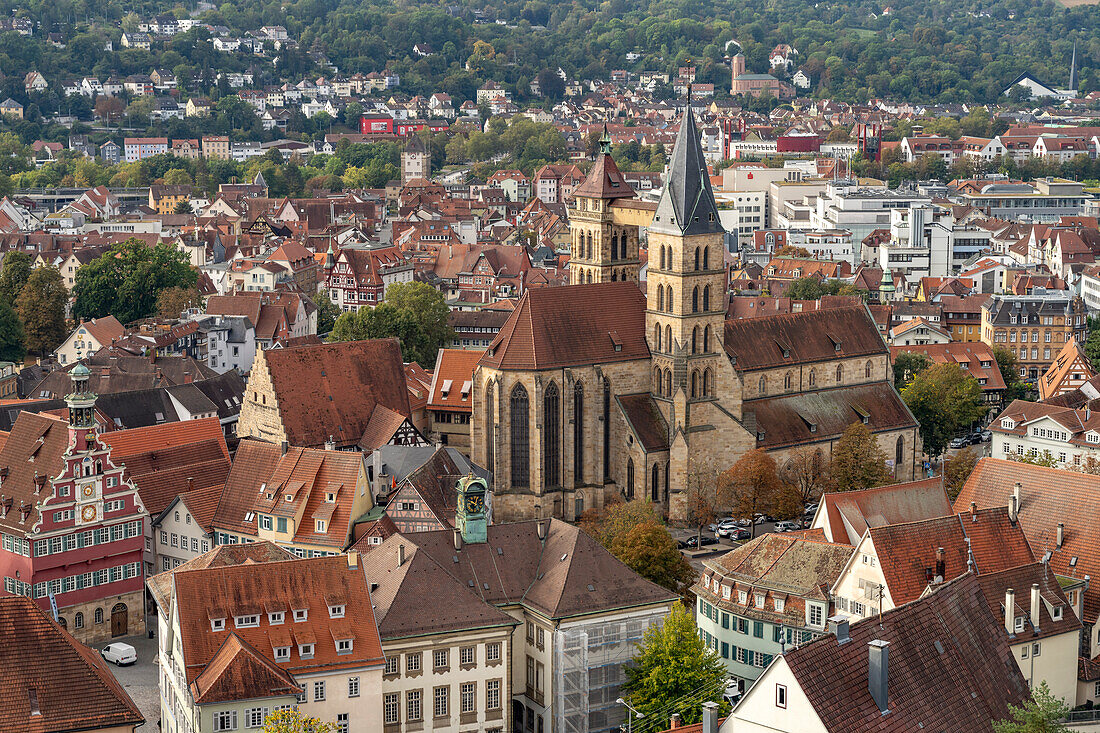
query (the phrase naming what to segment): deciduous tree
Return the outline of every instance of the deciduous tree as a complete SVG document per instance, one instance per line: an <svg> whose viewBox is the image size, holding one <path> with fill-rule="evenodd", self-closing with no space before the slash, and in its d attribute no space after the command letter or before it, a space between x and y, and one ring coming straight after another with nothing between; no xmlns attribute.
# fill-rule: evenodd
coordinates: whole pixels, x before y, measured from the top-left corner
<svg viewBox="0 0 1100 733"><path fill-rule="evenodd" d="M1060 698L1054 696L1045 680L1032 690L1032 697L1021 706L1009 705L1010 719L993 722L994 733L1058 733L1071 730L1064 722L1070 707Z"/></svg>
<svg viewBox="0 0 1100 733"><path fill-rule="evenodd" d="M736 515L752 519L758 511L767 513L771 509L782 487L777 472L775 460L767 453L761 449L753 449L745 454L729 469L719 476L717 485L719 501L730 505ZM755 531L755 523L753 523L753 534Z"/></svg>
<svg viewBox="0 0 1100 733"><path fill-rule="evenodd" d="M10 304L14 306L20 292L30 276L32 269L32 260L29 254L17 250L13 250L4 255L2 268L0 268L0 297Z"/></svg>
<svg viewBox="0 0 1100 733"><path fill-rule="evenodd" d="M647 629L631 663L625 667L627 680L623 688L632 705L649 720L655 720L660 728L672 713L679 714L683 723L690 724L701 720L703 702L716 701L724 710L729 708L721 698L728 673L718 654L707 647L697 631L692 613L677 603L662 624L653 624Z"/></svg>
<svg viewBox="0 0 1100 733"><path fill-rule="evenodd" d="M635 526L615 537L609 549L613 555L638 574L654 583L677 593L683 593L694 581L696 573L681 553L667 528L653 518Z"/></svg>
<svg viewBox="0 0 1100 733"><path fill-rule="evenodd" d="M894 385L899 392L918 374L922 372L931 365L931 360L926 354L915 352L899 352L894 359L893 367Z"/></svg>
<svg viewBox="0 0 1100 733"><path fill-rule="evenodd" d="M0 360L14 362L18 364L22 362L26 355L26 338L22 322L14 309L6 300L0 299Z"/></svg>
<svg viewBox="0 0 1100 733"><path fill-rule="evenodd" d="M901 392L902 398L920 425L920 433L926 452L933 456L942 454L952 437L964 428L968 428L988 412L988 407L983 403L981 387L972 375L952 362L934 365L916 375Z"/></svg>
<svg viewBox="0 0 1100 733"><path fill-rule="evenodd" d="M968 447L960 451L953 457L945 462L944 469L944 487L950 499L954 501L977 464L978 455L972 448Z"/></svg>
<svg viewBox="0 0 1100 733"><path fill-rule="evenodd" d="M886 456L867 426L860 422L855 422L846 429L835 446L829 468L829 488L834 491L843 491L863 489L886 484L893 479L886 465Z"/></svg>
<svg viewBox="0 0 1100 733"><path fill-rule="evenodd" d="M195 307L202 308L203 300L197 288L179 287L170 287L161 291L157 297L157 314L163 318L179 318L182 312L189 308Z"/></svg>
<svg viewBox="0 0 1100 733"><path fill-rule="evenodd" d="M16 308L25 330L27 351L42 356L52 352L64 339L67 334L67 327L65 319L65 307L68 297L68 293L61 276L56 268L45 266L34 269L16 300Z"/></svg>
<svg viewBox="0 0 1100 733"><path fill-rule="evenodd" d="M820 449L807 448L797 452L780 465L778 473L783 486L779 499L780 513L790 517L802 511L806 505L820 496L828 481L828 465Z"/></svg>
<svg viewBox="0 0 1100 733"><path fill-rule="evenodd" d="M423 283L396 283L388 289L385 301L373 308L366 308L340 315L335 321L331 337L333 341L357 340L374 338L397 337L401 342L403 358L407 361L415 361L423 365L434 365L438 350L452 334L447 319L449 310L441 293Z"/></svg>
<svg viewBox="0 0 1100 733"><path fill-rule="evenodd" d="M284 710L272 713L266 718L262 732L267 733L335 733L336 729L332 723L325 722L296 710Z"/></svg>
<svg viewBox="0 0 1100 733"><path fill-rule="evenodd" d="M82 319L114 315L121 323L127 323L156 313L158 295L164 290L175 287L194 288L197 281L197 274L187 261L183 253L168 243L159 243L151 249L143 240L132 238L114 246L107 252L83 266L77 271L74 289L73 316Z"/></svg>

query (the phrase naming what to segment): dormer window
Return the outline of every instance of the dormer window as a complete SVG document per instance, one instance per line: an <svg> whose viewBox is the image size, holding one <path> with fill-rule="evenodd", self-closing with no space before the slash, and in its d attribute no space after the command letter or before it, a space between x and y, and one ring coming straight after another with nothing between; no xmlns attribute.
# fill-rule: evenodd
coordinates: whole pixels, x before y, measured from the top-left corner
<svg viewBox="0 0 1100 733"><path fill-rule="evenodd" d="M1010 418L1006 418L1001 420L1001 427L1007 429L1014 429L1015 425L1014 421Z"/></svg>
<svg viewBox="0 0 1100 733"><path fill-rule="evenodd" d="M350 654L353 649L353 640L349 639L341 639L336 641L336 649L338 654Z"/></svg>
<svg viewBox="0 0 1100 733"><path fill-rule="evenodd" d="M300 658L305 659L309 659L313 658L314 654L314 644L310 643L311 644L301 644L298 646Z"/></svg>
<svg viewBox="0 0 1100 733"><path fill-rule="evenodd" d="M276 662L283 661L288 661L290 658L290 649L289 645L284 647L274 647L274 658Z"/></svg>
<svg viewBox="0 0 1100 733"><path fill-rule="evenodd" d="M774 606L776 612L783 612L785 605L785 600L778 597L774 599Z"/></svg>
<svg viewBox="0 0 1100 733"><path fill-rule="evenodd" d="M755 607L760 609L764 608L765 602L765 594L758 593L754 595Z"/></svg>
<svg viewBox="0 0 1100 733"><path fill-rule="evenodd" d="M748 603L748 595L747 591L743 590L738 590L738 599L739 603L743 605Z"/></svg>
<svg viewBox="0 0 1100 733"><path fill-rule="evenodd" d="M343 618L345 614L345 605L341 604L339 605L331 605L328 607L330 618Z"/></svg>
<svg viewBox="0 0 1100 733"><path fill-rule="evenodd" d="M319 533L326 533L327 531L326 527L327 525L325 520L321 519L315 519L315 531Z"/></svg>
<svg viewBox="0 0 1100 733"><path fill-rule="evenodd" d="M1052 611L1052 616L1053 620L1057 621L1062 620L1063 616L1063 607L1060 605L1054 607Z"/></svg>
<svg viewBox="0 0 1100 733"><path fill-rule="evenodd" d="M308 620L308 609L295 609L293 612L293 616L294 622L304 622Z"/></svg>
<svg viewBox="0 0 1100 733"><path fill-rule="evenodd" d="M1024 616L1016 616L1014 624L1014 628L1016 633L1022 632L1024 628Z"/></svg>
<svg viewBox="0 0 1100 733"><path fill-rule="evenodd" d="M276 611L274 612L269 612L268 616L270 625L280 625L284 623L285 619L285 613L281 611Z"/></svg>
<svg viewBox="0 0 1100 733"><path fill-rule="evenodd" d="M336 492L326 492L326 503L336 503Z"/></svg>
<svg viewBox="0 0 1100 733"><path fill-rule="evenodd" d="M294 498L293 495L288 493L284 497L286 502L293 502Z"/></svg>
<svg viewBox="0 0 1100 733"><path fill-rule="evenodd" d="M212 631L220 631L225 629L225 623L226 619L221 618L210 619L211 623L211 627Z"/></svg>

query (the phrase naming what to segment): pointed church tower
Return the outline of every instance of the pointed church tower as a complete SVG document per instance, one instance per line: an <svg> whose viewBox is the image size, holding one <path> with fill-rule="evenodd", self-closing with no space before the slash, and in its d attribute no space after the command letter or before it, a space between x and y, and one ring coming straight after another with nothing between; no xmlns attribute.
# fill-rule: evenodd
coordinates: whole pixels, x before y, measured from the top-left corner
<svg viewBox="0 0 1100 733"><path fill-rule="evenodd" d="M1069 78L1069 84L1068 88L1076 93L1078 89L1079 84L1077 71L1076 54L1076 42L1074 42L1071 60L1071 66Z"/></svg>
<svg viewBox="0 0 1100 733"><path fill-rule="evenodd" d="M611 141L605 125L600 141L601 151L586 179L573 191L573 206L569 213L572 247L570 265L570 284L584 284L627 280L638 282L640 265L637 225L616 220L613 204L618 199L629 199L635 197L635 192L620 172L611 155Z"/></svg>

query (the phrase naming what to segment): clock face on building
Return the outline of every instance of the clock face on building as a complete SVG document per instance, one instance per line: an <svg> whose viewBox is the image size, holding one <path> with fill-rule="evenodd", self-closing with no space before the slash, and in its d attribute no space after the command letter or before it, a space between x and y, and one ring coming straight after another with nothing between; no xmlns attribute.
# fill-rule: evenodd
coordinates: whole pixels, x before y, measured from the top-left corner
<svg viewBox="0 0 1100 733"><path fill-rule="evenodd" d="M484 495L480 493L467 495L465 499L465 509L467 514L476 514L482 512L484 509Z"/></svg>
<svg viewBox="0 0 1100 733"><path fill-rule="evenodd" d="M94 521L96 518L96 508L93 506L85 506L81 511L81 516L83 521L88 522Z"/></svg>
<svg viewBox="0 0 1100 733"><path fill-rule="evenodd" d="M82 497L86 498L90 498L94 496L95 490L94 485L89 484L82 487L81 491Z"/></svg>

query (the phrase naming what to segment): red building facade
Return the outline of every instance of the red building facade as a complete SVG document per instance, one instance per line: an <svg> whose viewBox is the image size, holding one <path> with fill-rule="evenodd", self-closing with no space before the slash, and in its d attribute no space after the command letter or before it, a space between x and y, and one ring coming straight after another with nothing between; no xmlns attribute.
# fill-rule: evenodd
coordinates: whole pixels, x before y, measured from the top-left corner
<svg viewBox="0 0 1100 733"><path fill-rule="evenodd" d="M97 439L94 409L96 395L87 391L88 369L80 364L71 372L74 392L66 397L69 422L46 414L20 413L0 454L0 571L5 595L26 595L47 611L56 608L58 620L79 639L87 643L144 632L144 577L145 523L150 520L133 484L123 476L123 467L112 462L109 448Z"/></svg>

